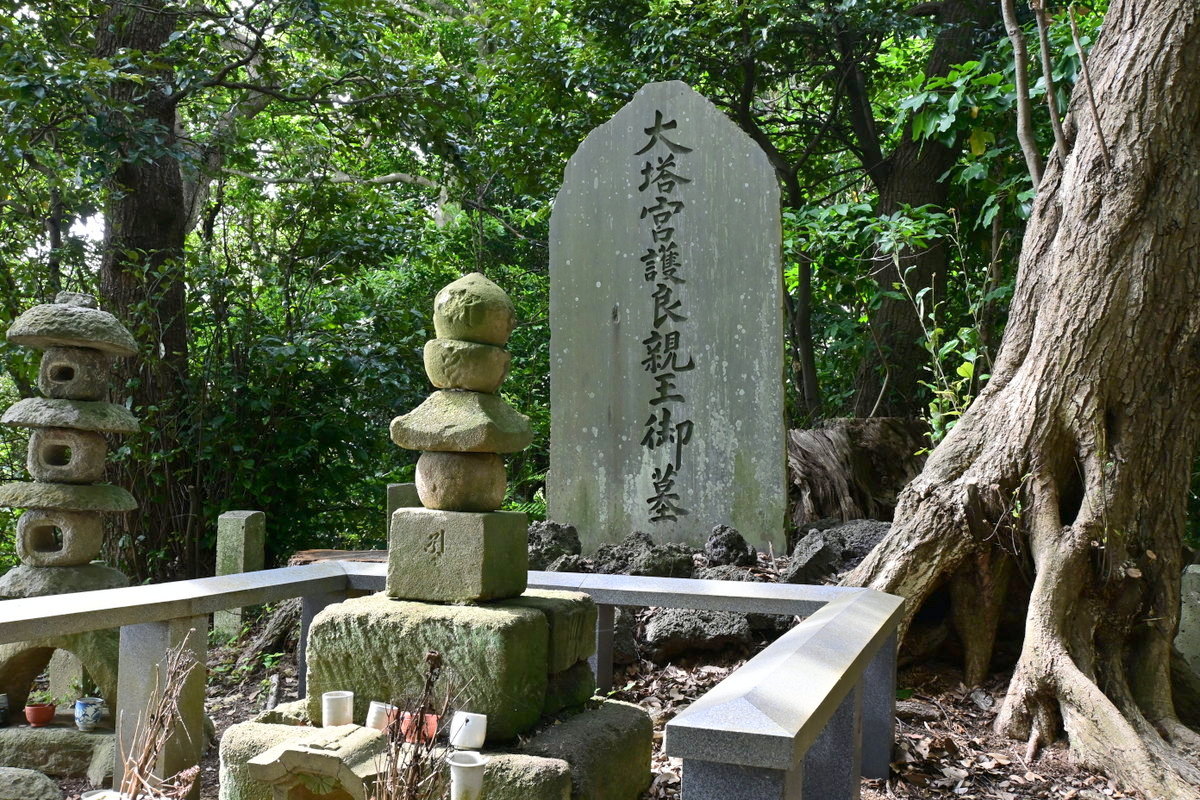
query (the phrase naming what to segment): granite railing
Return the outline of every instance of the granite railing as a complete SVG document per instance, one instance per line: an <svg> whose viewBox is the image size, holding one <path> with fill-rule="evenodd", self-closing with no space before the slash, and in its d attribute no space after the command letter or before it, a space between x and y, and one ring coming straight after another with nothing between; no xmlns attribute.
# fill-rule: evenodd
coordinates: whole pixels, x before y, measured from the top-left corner
<svg viewBox="0 0 1200 800"><path fill-rule="evenodd" d="M611 688L613 619L615 606L656 606L798 616L805 619L666 724L666 753L682 759L684 798L846 800L859 797L859 777L886 778L894 731L896 635L903 600L869 590L835 587L530 572L530 587L581 591L590 594L599 606L595 667L602 691ZM120 674L116 714L119 742L130 743L139 710L145 708L165 651L183 642L202 665L206 659L208 615L219 611L301 597L300 691L303 695L304 653L310 621L325 606L354 595L383 590L387 565L332 560L316 564L169 583L0 602L0 643L120 627ZM159 762L159 774L170 774L197 763L204 734L202 686L197 678L181 706L177 741ZM124 766L119 753L115 770L118 781Z"/></svg>

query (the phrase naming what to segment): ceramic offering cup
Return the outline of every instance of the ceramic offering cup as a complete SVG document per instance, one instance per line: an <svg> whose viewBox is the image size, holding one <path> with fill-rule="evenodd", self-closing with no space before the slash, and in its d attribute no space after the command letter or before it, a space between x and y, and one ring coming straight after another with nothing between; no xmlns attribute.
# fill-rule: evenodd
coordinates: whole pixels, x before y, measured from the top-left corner
<svg viewBox="0 0 1200 800"><path fill-rule="evenodd" d="M76 700L74 708L74 717L77 728L81 731L93 731L102 718L104 709L104 702L101 698L91 697L84 697Z"/></svg>
<svg viewBox="0 0 1200 800"><path fill-rule="evenodd" d="M467 750L475 750L483 747L486 737L487 715L459 711L455 713L450 721L449 740L452 747Z"/></svg>
<svg viewBox="0 0 1200 800"><path fill-rule="evenodd" d="M333 691L322 694L322 727L333 727L353 723L353 713L354 693L350 691Z"/></svg>
<svg viewBox="0 0 1200 800"><path fill-rule="evenodd" d="M477 800L481 797L484 772L484 767L489 759L478 752L472 751L458 751L451 754L446 758L451 770L451 800Z"/></svg>
<svg viewBox="0 0 1200 800"><path fill-rule="evenodd" d="M366 719L366 727L377 729L382 731L386 729L390 721L398 710L396 706L380 701L371 701Z"/></svg>

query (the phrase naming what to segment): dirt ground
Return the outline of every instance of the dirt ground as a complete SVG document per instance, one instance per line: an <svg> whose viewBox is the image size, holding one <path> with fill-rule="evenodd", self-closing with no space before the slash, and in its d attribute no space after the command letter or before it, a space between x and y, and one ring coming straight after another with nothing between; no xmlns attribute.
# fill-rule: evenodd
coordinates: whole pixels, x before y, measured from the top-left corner
<svg viewBox="0 0 1200 800"><path fill-rule="evenodd" d="M1105 778L1074 766L1062 741L1040 752L1031 761L1025 758L1025 744L998 737L991 729L1009 677L998 673L984 686L973 690L962 685L960 672L950 665L932 663L903 670L898 677L898 716L892 773L887 781L863 781L863 800L951 798L1001 800L1043 798L1057 800L1139 799L1141 795L1121 792ZM645 800L675 800L680 797L680 763L662 754L663 726L673 716L737 668L752 652L737 651L685 659L676 664L657 665L645 660L616 670L613 697L646 707L655 724L652 786L644 796ZM209 661L210 683L206 708L219 738L230 725L250 718L265 708L271 697L285 702L295 697L297 683L293 656L270 657L270 666L235 674L233 666L239 652L236 646L212 648ZM218 746L214 743L201 764L201 800L218 799ZM84 780L61 781L66 800L75 800L89 788Z"/></svg>

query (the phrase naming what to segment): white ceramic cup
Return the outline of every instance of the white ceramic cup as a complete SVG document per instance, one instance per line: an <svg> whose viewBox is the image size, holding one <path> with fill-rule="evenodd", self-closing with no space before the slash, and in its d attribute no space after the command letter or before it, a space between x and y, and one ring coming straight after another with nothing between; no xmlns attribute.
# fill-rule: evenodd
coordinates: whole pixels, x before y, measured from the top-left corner
<svg viewBox="0 0 1200 800"><path fill-rule="evenodd" d="M458 751L448 755L447 760L451 769L451 800L477 800L481 797L484 772L484 767L489 759L476 751Z"/></svg>
<svg viewBox="0 0 1200 800"><path fill-rule="evenodd" d="M454 714L451 721L449 731L449 741L452 747L469 750L482 748L486 739L487 715L459 711Z"/></svg>
<svg viewBox="0 0 1200 800"><path fill-rule="evenodd" d="M386 729L391 715L398 710L396 706L380 701L371 701L366 719L366 727L372 728L382 731Z"/></svg>
<svg viewBox="0 0 1200 800"><path fill-rule="evenodd" d="M353 713L354 693L350 691L332 691L323 693L322 698L322 727L330 727L353 724Z"/></svg>

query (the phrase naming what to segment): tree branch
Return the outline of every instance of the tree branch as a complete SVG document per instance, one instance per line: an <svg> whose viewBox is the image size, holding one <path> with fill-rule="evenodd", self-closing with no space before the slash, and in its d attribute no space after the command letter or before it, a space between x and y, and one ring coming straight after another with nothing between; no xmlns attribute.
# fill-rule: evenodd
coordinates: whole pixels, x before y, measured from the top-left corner
<svg viewBox="0 0 1200 800"><path fill-rule="evenodd" d="M1088 96L1089 107L1096 129L1098 140L1106 167L1111 168L1112 164L1111 159L1103 133L1088 62L1088 57L1083 48L1075 14L1075 4L1073 3L1068 7L1068 12L1073 42L1080 59L1082 73Z"/></svg>
<svg viewBox="0 0 1200 800"><path fill-rule="evenodd" d="M1058 110L1048 32L1049 24L1043 0L1029 0L1034 12L1039 35L1039 45L1045 89L1045 95L1057 147L1061 158L1065 159L1069 153L1067 140L1063 130Z"/></svg>
<svg viewBox="0 0 1200 800"><path fill-rule="evenodd" d="M1043 173L1043 165L1037 145L1032 122L1032 107L1029 94L1028 52L1024 36L1016 16L1015 0L1000 0L1007 35L1013 47L1015 71L1015 88L1017 100L1017 136L1035 189L1040 185Z"/></svg>
<svg viewBox="0 0 1200 800"><path fill-rule="evenodd" d="M865 76L854 56L852 42L844 30L836 36L841 59L842 80L846 89L852 128L858 143L862 164L868 175L877 188L882 188L887 180L889 161L884 157L870 102Z"/></svg>
<svg viewBox="0 0 1200 800"><path fill-rule="evenodd" d="M263 176L227 168L222 171L226 174L233 175L264 184L273 185L301 184L308 185L320 183L343 184L384 185L401 183L420 186L433 189L440 189L440 184L422 176L417 176L402 172L398 172L367 178L362 178L337 170L328 175L281 177Z"/></svg>

